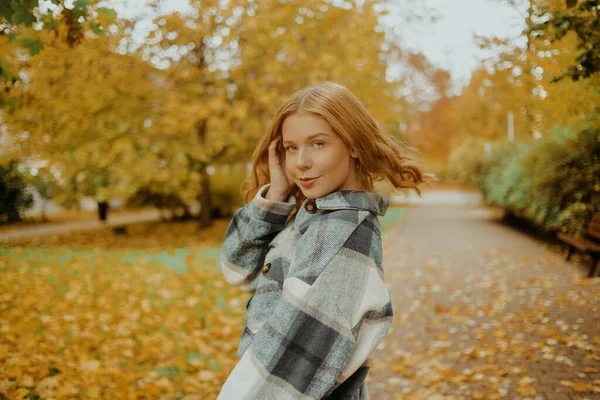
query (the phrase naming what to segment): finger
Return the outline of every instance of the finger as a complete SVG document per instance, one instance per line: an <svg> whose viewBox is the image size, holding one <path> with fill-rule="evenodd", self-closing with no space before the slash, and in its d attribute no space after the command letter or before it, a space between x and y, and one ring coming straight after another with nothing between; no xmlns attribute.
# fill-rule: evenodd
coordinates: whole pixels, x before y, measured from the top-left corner
<svg viewBox="0 0 600 400"><path fill-rule="evenodd" d="M271 142L268 149L269 158L269 162L270 164L274 164L278 161L277 148L279 137L278 137L272 141Z"/></svg>

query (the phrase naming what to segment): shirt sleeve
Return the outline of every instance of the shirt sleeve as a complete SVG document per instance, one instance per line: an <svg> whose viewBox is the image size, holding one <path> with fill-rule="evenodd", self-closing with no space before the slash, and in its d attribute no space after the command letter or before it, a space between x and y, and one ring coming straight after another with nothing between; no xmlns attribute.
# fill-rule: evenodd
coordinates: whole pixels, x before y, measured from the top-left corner
<svg viewBox="0 0 600 400"><path fill-rule="evenodd" d="M272 315L256 333L252 343L233 370L224 385L218 399L279 399L321 399L328 395L365 363L389 330L392 319L391 299L383 276L381 237L376 217L365 218L364 213L357 224L350 215L356 210L341 210L330 214L326 221L312 224L299 240L290 269L293 273L284 280L282 296Z"/></svg>
<svg viewBox="0 0 600 400"><path fill-rule="evenodd" d="M290 195L285 202L268 201L264 196L271 184L267 184L261 187L252 201L236 211L228 227L221 251L220 263L224 276L229 283L243 290L252 291L256 288L256 280L268 251L268 244L275 237L277 233L284 229L287 219L294 209L296 202L294 196Z"/></svg>

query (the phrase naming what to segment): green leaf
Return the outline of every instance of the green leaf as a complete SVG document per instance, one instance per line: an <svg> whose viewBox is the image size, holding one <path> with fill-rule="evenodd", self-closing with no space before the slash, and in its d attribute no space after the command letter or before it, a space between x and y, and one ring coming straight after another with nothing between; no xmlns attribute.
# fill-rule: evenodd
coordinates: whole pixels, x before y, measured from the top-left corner
<svg viewBox="0 0 600 400"><path fill-rule="evenodd" d="M109 8L103 7L101 7L97 9L98 14L108 18L110 19L114 19L117 18L117 12L114 10Z"/></svg>
<svg viewBox="0 0 600 400"><path fill-rule="evenodd" d="M71 12L73 16L76 20L79 20L80 17L82 17L86 20L88 16L88 12L87 8L74 8Z"/></svg>
<svg viewBox="0 0 600 400"><path fill-rule="evenodd" d="M90 20L89 25L91 29L95 34L99 36L103 36L105 33L101 28L98 23L94 22L96 21L91 21Z"/></svg>
<svg viewBox="0 0 600 400"><path fill-rule="evenodd" d="M76 8L86 8L90 6L90 0L75 0L74 4L73 2L73 7Z"/></svg>
<svg viewBox="0 0 600 400"><path fill-rule="evenodd" d="M34 39L22 39L21 42L21 46L28 49L31 56L34 56L38 54L42 51L44 47L42 42L40 40Z"/></svg>
<svg viewBox="0 0 600 400"><path fill-rule="evenodd" d="M22 24L28 27L29 27L36 21L35 16L31 13L24 11L17 11L19 12L15 12L12 16L11 22L16 25L20 25Z"/></svg>
<svg viewBox="0 0 600 400"><path fill-rule="evenodd" d="M31 0L10 1L2 0L0 6L0 16L4 16L6 20L16 25L24 24L30 26L36 19L33 13L33 8L37 5L37 1Z"/></svg>
<svg viewBox="0 0 600 400"><path fill-rule="evenodd" d="M572 8L576 6L577 4L577 0L566 0L566 4L568 8Z"/></svg>
<svg viewBox="0 0 600 400"><path fill-rule="evenodd" d="M0 16L3 16L7 21L11 21L13 13L14 13L13 9L7 4L0 3Z"/></svg>
<svg viewBox="0 0 600 400"><path fill-rule="evenodd" d="M44 22L43 29L46 30L50 30L56 27L58 21L57 21L51 17Z"/></svg>

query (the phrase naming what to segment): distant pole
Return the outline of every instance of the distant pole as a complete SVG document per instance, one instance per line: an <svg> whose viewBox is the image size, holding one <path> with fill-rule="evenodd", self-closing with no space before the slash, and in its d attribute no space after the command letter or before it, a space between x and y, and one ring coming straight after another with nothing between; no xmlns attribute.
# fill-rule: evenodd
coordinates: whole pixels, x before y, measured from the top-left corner
<svg viewBox="0 0 600 400"><path fill-rule="evenodd" d="M508 131L507 133L508 137L508 141L513 142L514 140L514 115L512 111L509 111L508 114Z"/></svg>
<svg viewBox="0 0 600 400"><path fill-rule="evenodd" d="M488 141L487 140L484 144L484 151L486 155L489 155L491 152L491 143Z"/></svg>

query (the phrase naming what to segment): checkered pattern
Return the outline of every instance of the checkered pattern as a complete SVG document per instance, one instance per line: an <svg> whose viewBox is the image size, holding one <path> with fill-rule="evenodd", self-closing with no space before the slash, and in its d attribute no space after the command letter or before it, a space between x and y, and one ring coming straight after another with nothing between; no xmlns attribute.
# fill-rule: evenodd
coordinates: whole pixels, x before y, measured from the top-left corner
<svg viewBox="0 0 600 400"><path fill-rule="evenodd" d="M261 188L253 200L235 213L227 231L222 248L221 267L229 283L254 293L247 306L246 324L238 348L240 360L224 384L218 399L234 400L245 399L349 399L356 400L369 399L365 379L368 372L371 354L389 330L392 319L392 305L383 273L381 231L377 215L384 215L390 202L375 193L343 191L335 192L315 200L306 199L293 221L286 222L296 203L292 195L284 202L267 201L264 196L270 185ZM310 201L316 205L316 212L310 213L304 206ZM271 267L262 269L267 262Z"/></svg>

